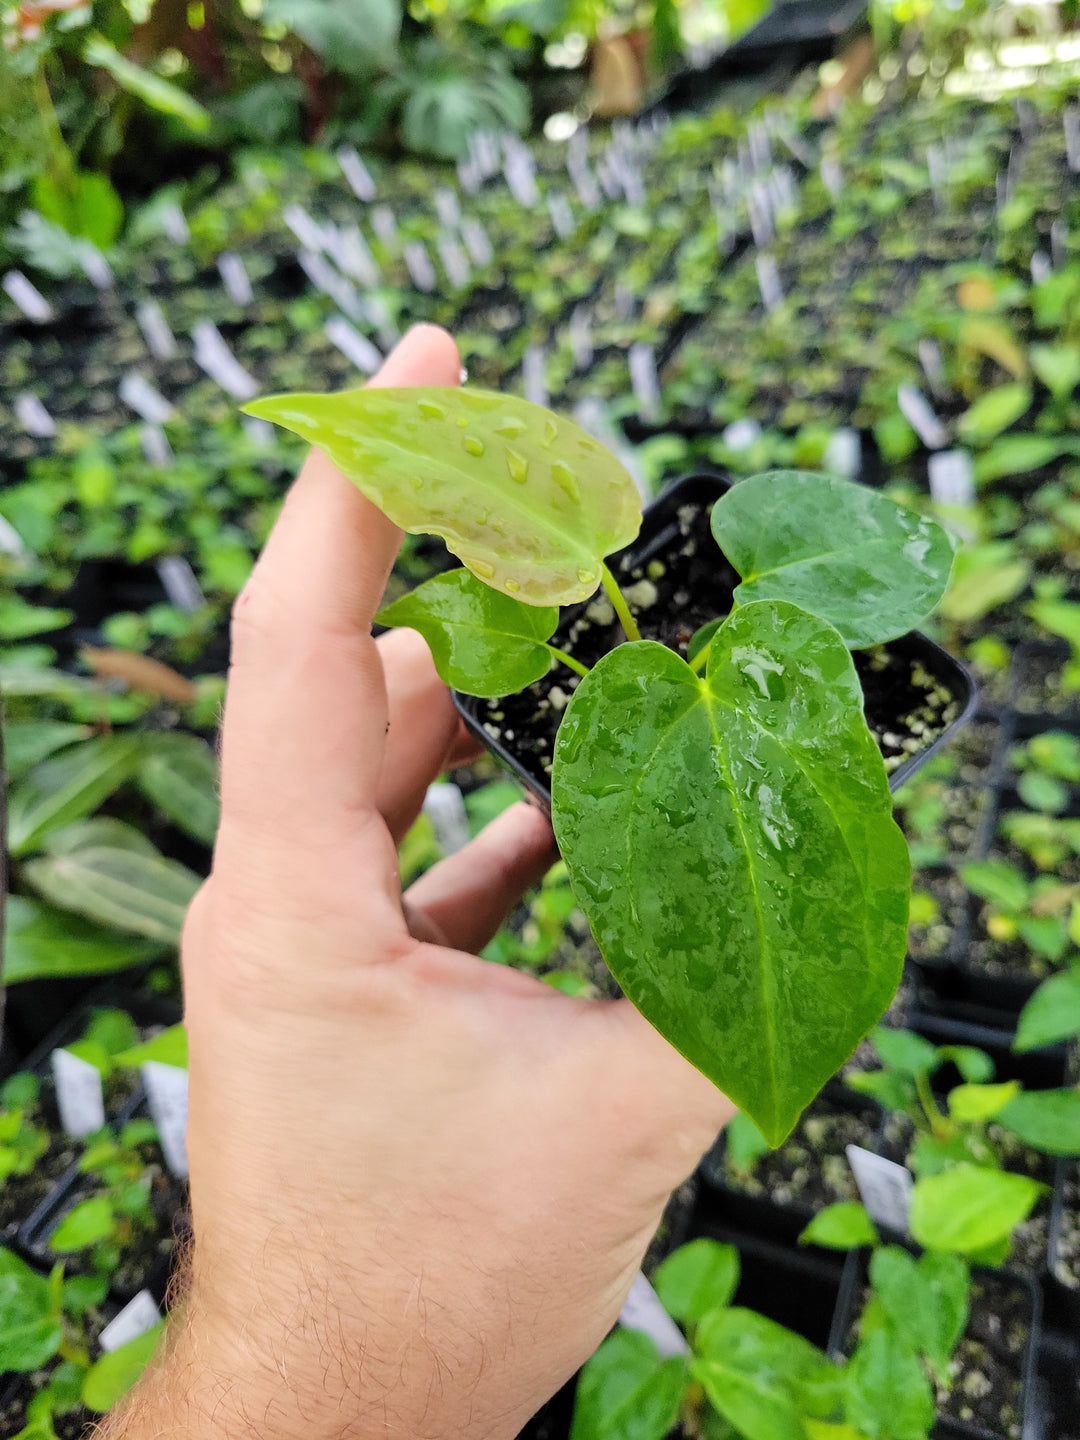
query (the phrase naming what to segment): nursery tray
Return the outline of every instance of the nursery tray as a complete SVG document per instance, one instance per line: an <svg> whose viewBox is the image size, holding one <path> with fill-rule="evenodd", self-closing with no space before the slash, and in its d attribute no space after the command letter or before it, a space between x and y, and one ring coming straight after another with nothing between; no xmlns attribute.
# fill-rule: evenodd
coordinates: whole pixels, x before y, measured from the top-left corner
<svg viewBox="0 0 1080 1440"><path fill-rule="evenodd" d="M893 791L903 784L973 716L977 702L976 686L966 667L929 638L914 630L871 651L854 651L855 663L867 695L865 715L891 770L889 782ZM618 579L634 585L648 566L661 556L687 557L687 570L699 552L710 557L703 584L690 595L683 588L683 575L668 568L658 586L656 605L636 613L643 637L661 640L679 653L699 625L728 612L738 577L716 547L709 529L710 508L733 483L722 475L685 476L645 509L641 532L633 544L609 562ZM528 791L550 810L550 766L558 714L551 697L559 690L558 701L573 687L567 672L556 669L518 695L490 701L453 692L454 701L468 729L513 771ZM597 597L565 610L552 642L591 664L621 641L619 623L589 622L587 613ZM929 691L917 691L910 677L919 666L937 688L949 692L940 727L917 752L903 751L903 741L917 738L910 732L897 734L902 720ZM519 731L529 733L528 747L522 745ZM584 643L578 632L587 625Z"/></svg>

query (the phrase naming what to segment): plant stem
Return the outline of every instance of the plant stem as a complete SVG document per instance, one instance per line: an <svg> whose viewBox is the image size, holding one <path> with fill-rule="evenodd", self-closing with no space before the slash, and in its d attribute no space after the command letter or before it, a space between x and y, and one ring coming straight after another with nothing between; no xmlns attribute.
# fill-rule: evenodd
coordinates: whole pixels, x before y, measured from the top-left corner
<svg viewBox="0 0 1080 1440"><path fill-rule="evenodd" d="M689 661L690 667L694 673L700 675L704 669L708 659L709 647L706 643L700 650L693 660Z"/></svg>
<svg viewBox="0 0 1080 1440"><path fill-rule="evenodd" d="M44 65L40 62L35 69L33 77L33 89L36 108L45 133L48 147L51 152L52 171L57 181L65 187L70 197L74 199L76 180L74 160L64 138L52 100Z"/></svg>
<svg viewBox="0 0 1080 1440"><path fill-rule="evenodd" d="M602 578L603 586L623 627L627 640L632 641L640 641L642 637L626 601L607 565L602 563Z"/></svg>
<svg viewBox="0 0 1080 1440"><path fill-rule="evenodd" d="M925 1071L919 1071L915 1078L918 1095L933 1134L941 1139L947 1137L951 1131L950 1123L938 1106L930 1084L929 1074Z"/></svg>
<svg viewBox="0 0 1080 1440"><path fill-rule="evenodd" d="M548 642L546 646L554 658L581 676L588 676L589 669L574 657Z"/></svg>

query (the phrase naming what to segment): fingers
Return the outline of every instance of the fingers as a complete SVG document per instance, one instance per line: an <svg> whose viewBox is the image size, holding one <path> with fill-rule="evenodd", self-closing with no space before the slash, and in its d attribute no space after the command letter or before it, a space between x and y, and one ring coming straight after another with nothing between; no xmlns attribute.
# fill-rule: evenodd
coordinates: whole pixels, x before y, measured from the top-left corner
<svg viewBox="0 0 1080 1440"><path fill-rule="evenodd" d="M381 771L387 708L382 672L370 629L401 534L318 450L306 462L234 612L232 661L222 741L223 836L238 824L257 837L286 832L295 844L315 835L328 842L350 818L374 804ZM460 362L451 337L432 326L410 330L372 382L376 385L453 385L459 380Z"/></svg>
<svg viewBox="0 0 1080 1440"><path fill-rule="evenodd" d="M521 801L503 812L463 849L434 866L409 888L403 902L410 929L416 938L435 941L473 954L483 948L496 932L511 908L532 885L537 884L558 857L551 828L546 818L534 807Z"/></svg>
<svg viewBox="0 0 1080 1440"><path fill-rule="evenodd" d="M388 721L382 767L377 794L377 806L397 844L419 814L428 785L448 766L460 763L456 755L464 748L461 721L445 685L438 677L427 644L417 632L403 628L381 635L377 643L384 670L388 703Z"/></svg>

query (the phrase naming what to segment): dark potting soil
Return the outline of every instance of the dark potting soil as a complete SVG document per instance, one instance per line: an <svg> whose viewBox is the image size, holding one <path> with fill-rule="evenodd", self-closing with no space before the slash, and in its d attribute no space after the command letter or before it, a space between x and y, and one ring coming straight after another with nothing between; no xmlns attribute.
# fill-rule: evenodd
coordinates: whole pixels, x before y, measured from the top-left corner
<svg viewBox="0 0 1080 1440"><path fill-rule="evenodd" d="M949 949L954 935L962 924L965 916L968 893L960 877L951 869L916 871L913 876L913 892L928 894L937 902L939 914L926 924L910 924L908 935L908 954L915 961L935 961L943 959Z"/></svg>
<svg viewBox="0 0 1080 1440"><path fill-rule="evenodd" d="M1026 1221L1014 1230L1012 1248L1007 1263L1012 1268L1033 1274L1039 1274L1046 1268L1055 1166L1052 1158L1023 1144L1016 1136L991 1122L986 1132L1004 1170L1029 1177L1047 1185L1047 1191L1040 1198ZM899 1163L908 1164L910 1151L916 1135L915 1128L908 1116L893 1112L888 1115L883 1131L881 1153Z"/></svg>
<svg viewBox="0 0 1080 1440"><path fill-rule="evenodd" d="M1055 1249L1052 1259L1054 1276L1065 1287L1074 1291L1080 1290L1080 1163L1072 1163L1066 1171Z"/></svg>
<svg viewBox="0 0 1080 1440"><path fill-rule="evenodd" d="M48 1369L22 1376L5 1392L0 1402L0 1440L10 1440L27 1427L27 1408L36 1393L48 1384ZM81 1406L63 1416L54 1416L52 1423L58 1440L82 1440L90 1435L90 1428L100 1417Z"/></svg>
<svg viewBox="0 0 1080 1440"><path fill-rule="evenodd" d="M1063 720L1080 721L1080 694L1064 691L1062 685L1062 670L1068 662L1068 654L1055 648L1022 650L1014 662L1012 681L1012 702L1016 710L1024 715L1045 714Z"/></svg>
<svg viewBox="0 0 1080 1440"><path fill-rule="evenodd" d="M961 1422L1007 1440L1021 1440L1024 1360L1033 1321L1030 1298L1022 1286L1004 1276L981 1272L973 1279L969 1320L954 1357L954 1382L949 1393L938 1397L939 1417Z"/></svg>
<svg viewBox="0 0 1080 1440"><path fill-rule="evenodd" d="M872 1110L848 1109L824 1096L819 1096L803 1115L791 1136L781 1147L760 1157L749 1171L736 1171L726 1160L722 1143L718 1143L702 1163L702 1170L712 1182L755 1197L765 1197L779 1205L814 1211L838 1201L858 1199L858 1191L844 1151L848 1143L872 1150L877 1137L877 1119Z"/></svg>
<svg viewBox="0 0 1080 1440"><path fill-rule="evenodd" d="M710 531L710 506L696 501L678 509L678 533L644 566L622 561L615 575L644 638L660 641L684 657L694 632L710 620L728 614L739 577L720 552ZM912 754L920 753L957 717L957 701L916 662L902 659L887 644L853 654L864 692L866 720L884 755L886 767L891 773ZM563 710L579 681L574 673L557 667L518 695L478 702L477 712L486 732L514 753L540 786L549 786L555 737ZM567 612L552 642L590 666L625 638L607 597L603 592L587 604Z"/></svg>
<svg viewBox="0 0 1080 1440"><path fill-rule="evenodd" d="M993 938L987 931L987 922L995 911L988 903L982 903L977 908L973 922L971 936L963 958L964 967L974 972L1001 978L1042 980L1061 967L1057 963L1031 950L1022 939L1000 940Z"/></svg>

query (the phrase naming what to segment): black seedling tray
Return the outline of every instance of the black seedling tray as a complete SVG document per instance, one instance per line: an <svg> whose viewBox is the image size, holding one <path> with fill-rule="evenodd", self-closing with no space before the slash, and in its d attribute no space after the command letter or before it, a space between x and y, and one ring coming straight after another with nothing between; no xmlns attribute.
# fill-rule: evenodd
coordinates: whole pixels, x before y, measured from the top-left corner
<svg viewBox="0 0 1080 1440"><path fill-rule="evenodd" d="M864 684L875 688L867 703L867 720L879 735L893 735L896 742L915 737L901 735L901 720L920 696L909 680L912 667L917 665L952 698L952 719L922 750L909 754L890 773L890 789L900 787L972 717L977 705L977 691L968 669L941 647L919 632L911 632L876 649L890 656L885 671L872 671L869 652L855 652L854 659ZM711 548L702 551L716 558L709 579L720 598L686 621L686 640L699 623L726 613L738 578L716 547L707 526L712 505L731 487L731 479L714 473L681 478L645 509L641 531L634 543L610 562L615 577L631 582L637 572L687 538ZM549 675L519 695L495 702L451 692L468 729L513 771L524 787L550 810L550 784L539 756L507 742L514 728L508 723L497 734L490 715L513 713L518 726L531 724L545 693L575 686L563 675ZM595 599L566 609L552 641L561 648L574 648L569 636ZM661 632L653 635L652 617L638 612L643 634L669 642L674 621L658 602L656 610L662 617ZM597 648L610 649L623 637L617 621L610 628L610 643ZM890 747L894 760L901 746L879 740L885 754ZM685 517L691 510L695 513L694 528L688 531ZM669 573L666 583L669 588L679 583L677 575ZM696 602L692 595L684 615L689 618Z"/></svg>

